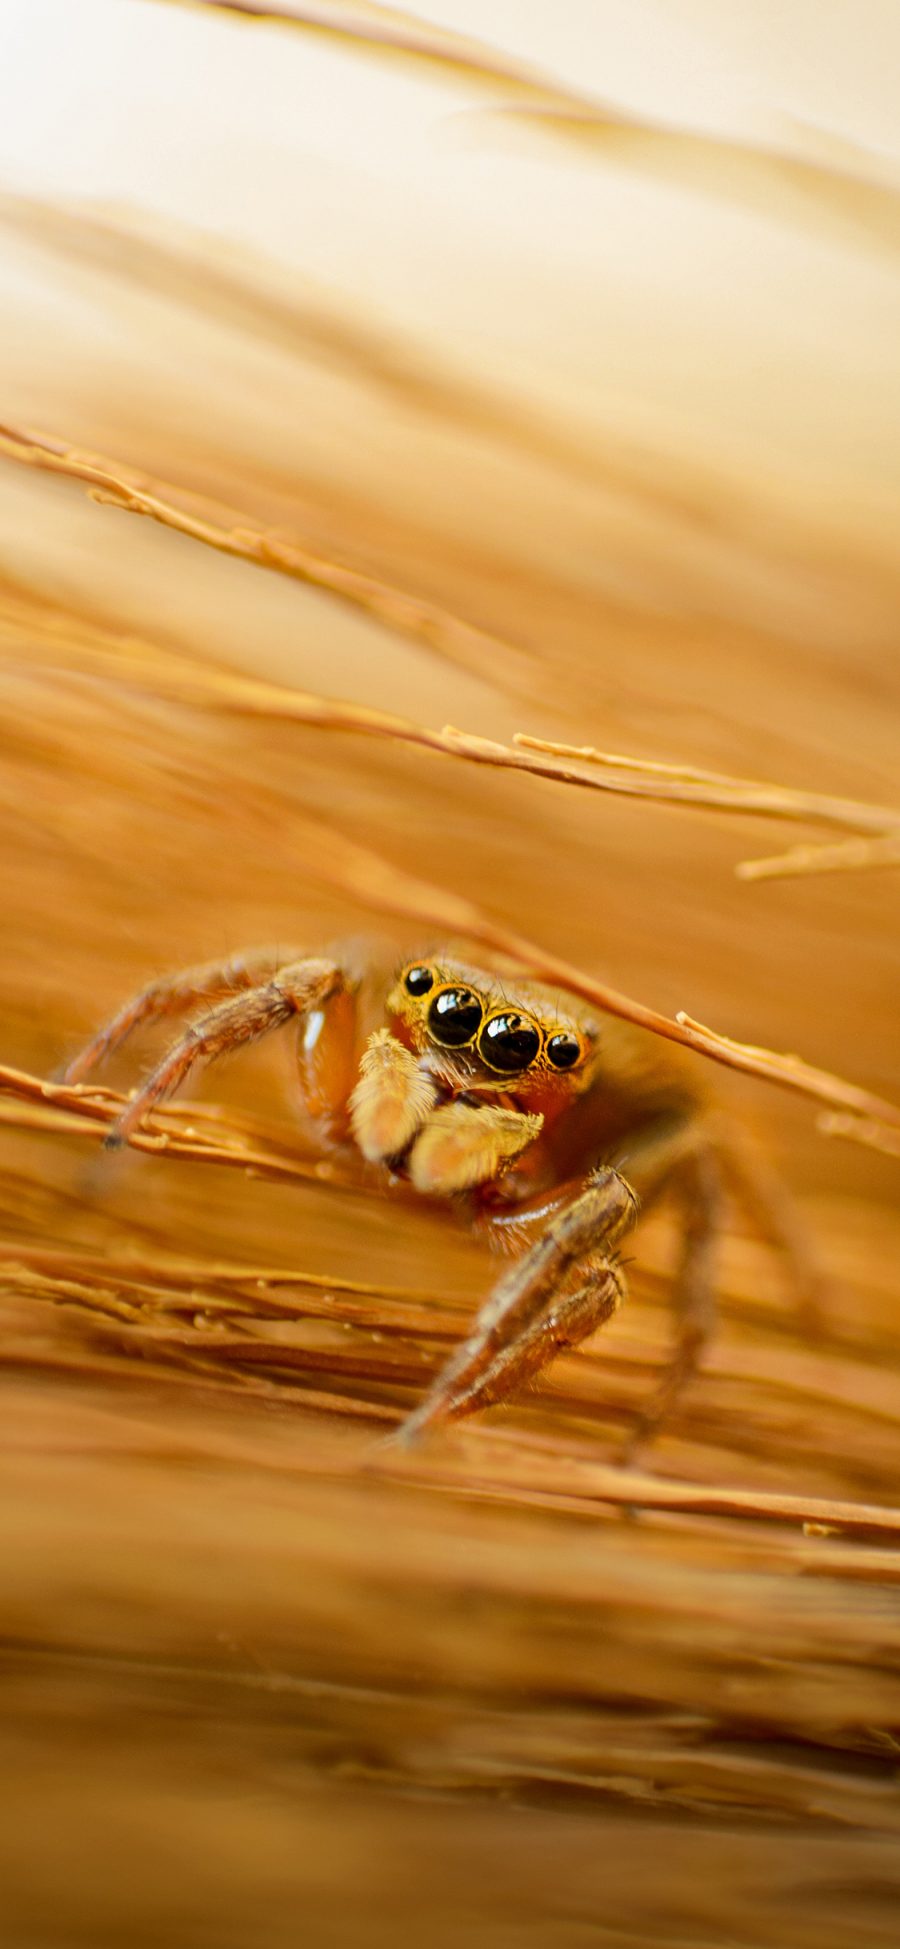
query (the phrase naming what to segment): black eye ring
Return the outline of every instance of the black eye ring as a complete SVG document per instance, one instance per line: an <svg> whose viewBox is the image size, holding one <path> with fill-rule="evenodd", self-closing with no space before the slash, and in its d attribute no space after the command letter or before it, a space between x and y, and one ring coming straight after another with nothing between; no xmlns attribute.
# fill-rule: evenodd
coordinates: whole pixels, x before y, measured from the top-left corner
<svg viewBox="0 0 900 1949"><path fill-rule="evenodd" d="M462 985L455 985L440 989L430 1004L428 1012L428 1025L434 1039L441 1047L460 1048L472 1043L479 1030L483 1015L483 1003L474 991Z"/></svg>
<svg viewBox="0 0 900 1949"><path fill-rule="evenodd" d="M407 970L404 976L404 986L411 995L418 996L428 993L434 985L434 976L431 970L424 966L417 964Z"/></svg>
<svg viewBox="0 0 900 1949"><path fill-rule="evenodd" d="M580 1060L582 1053L581 1043L576 1035L566 1031L560 1031L548 1038L546 1045L547 1059L555 1069L564 1070L571 1068Z"/></svg>
<svg viewBox="0 0 900 1949"><path fill-rule="evenodd" d="M492 1016L483 1024L478 1039L478 1053L483 1062L496 1073L512 1075L528 1069L539 1053L541 1045L540 1031L531 1018L513 1010L505 1010Z"/></svg>

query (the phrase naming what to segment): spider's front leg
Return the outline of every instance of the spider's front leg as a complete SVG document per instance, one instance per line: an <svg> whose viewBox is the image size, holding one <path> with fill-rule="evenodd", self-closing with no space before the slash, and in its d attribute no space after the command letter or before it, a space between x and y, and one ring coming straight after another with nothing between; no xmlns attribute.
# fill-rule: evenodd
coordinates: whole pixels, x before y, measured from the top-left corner
<svg viewBox="0 0 900 1949"><path fill-rule="evenodd" d="M80 1081L99 1060L122 1044L136 1026L186 1010L200 1000L217 1003L193 1022L160 1061L104 1139L107 1146L116 1149L140 1126L150 1109L169 1098L197 1066L253 1042L295 1018L310 1020L327 1008L334 1009L342 997L351 1000L345 973L335 961L322 958L294 958L279 966L277 953L267 948L238 959L204 965L153 984L127 1005L68 1068L67 1081ZM338 1109L338 1091L334 1091L334 1109ZM307 1060L307 1083L313 1054Z"/></svg>
<svg viewBox="0 0 900 1949"><path fill-rule="evenodd" d="M280 964L291 965L301 959L300 952L263 947L238 955L193 966L163 977L149 984L127 1002L94 1036L65 1069L62 1079L69 1084L77 1084L113 1053L140 1027L180 1014L201 1003L214 1003L262 985L277 972Z"/></svg>
<svg viewBox="0 0 900 1949"><path fill-rule="evenodd" d="M579 1193L554 1214L540 1239L503 1277L481 1309L470 1336L438 1376L425 1399L400 1430L403 1440L413 1438L432 1423L460 1417L508 1396L540 1371L558 1352L585 1339L616 1310L624 1294L624 1278L615 1256L617 1246L635 1220L638 1198L625 1178L609 1166L594 1170Z"/></svg>

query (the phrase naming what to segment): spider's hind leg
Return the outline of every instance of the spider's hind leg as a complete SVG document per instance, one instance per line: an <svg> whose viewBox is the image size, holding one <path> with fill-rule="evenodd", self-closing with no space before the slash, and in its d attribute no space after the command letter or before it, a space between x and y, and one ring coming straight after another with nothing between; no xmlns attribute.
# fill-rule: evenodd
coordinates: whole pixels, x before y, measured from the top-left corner
<svg viewBox="0 0 900 1949"><path fill-rule="evenodd" d="M715 1144L709 1141L683 1152L647 1194L651 1197L674 1177L681 1197L683 1213L681 1257L673 1281L672 1297L677 1322L675 1347L653 1397L640 1415L621 1452L620 1461L627 1465L634 1461L640 1448L652 1440L698 1371L717 1324L716 1280L719 1244L725 1222L722 1171Z"/></svg>
<svg viewBox="0 0 900 1949"><path fill-rule="evenodd" d="M832 1275L823 1263L811 1233L778 1172L752 1134L730 1125L722 1134L721 1156L729 1187L760 1239L776 1253L784 1267L799 1334L813 1341L820 1336L827 1325L829 1314L839 1314L841 1301Z"/></svg>
<svg viewBox="0 0 900 1949"><path fill-rule="evenodd" d="M777 1251L787 1267L800 1331L810 1335L822 1327L822 1297L830 1288L808 1235L777 1172L753 1139L729 1119L713 1116L650 1129L628 1163L644 1207L671 1185L680 1199L683 1216L681 1257L673 1280L672 1297L677 1323L676 1344L657 1390L626 1443L621 1460L633 1462L639 1449L654 1437L698 1371L717 1324L716 1280L718 1255L726 1217L726 1190L742 1205L762 1240Z"/></svg>

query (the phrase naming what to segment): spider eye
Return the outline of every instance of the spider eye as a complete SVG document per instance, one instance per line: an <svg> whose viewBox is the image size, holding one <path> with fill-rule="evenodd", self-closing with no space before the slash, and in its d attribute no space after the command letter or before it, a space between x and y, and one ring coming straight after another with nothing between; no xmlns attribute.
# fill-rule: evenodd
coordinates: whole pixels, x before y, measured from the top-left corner
<svg viewBox="0 0 900 1949"><path fill-rule="evenodd" d="M477 995L468 987L448 987L439 992L430 1005L428 1017L429 1026L436 1042L447 1047L462 1047L473 1040L479 1028L483 1013L482 1004Z"/></svg>
<svg viewBox="0 0 900 1949"><path fill-rule="evenodd" d="M410 968L404 976L404 985L408 992L414 996L424 995L434 986L434 976L431 970L421 965L417 965Z"/></svg>
<svg viewBox="0 0 900 1949"><path fill-rule="evenodd" d="M547 1059L554 1068L562 1070L569 1069L577 1063L582 1053L580 1042L576 1036L568 1032L559 1032L548 1039L546 1046Z"/></svg>
<svg viewBox="0 0 900 1949"><path fill-rule="evenodd" d="M486 1064L495 1071L511 1074L528 1068L540 1050L540 1033L532 1021L517 1013L503 1013L492 1017L486 1022L479 1038L479 1053Z"/></svg>

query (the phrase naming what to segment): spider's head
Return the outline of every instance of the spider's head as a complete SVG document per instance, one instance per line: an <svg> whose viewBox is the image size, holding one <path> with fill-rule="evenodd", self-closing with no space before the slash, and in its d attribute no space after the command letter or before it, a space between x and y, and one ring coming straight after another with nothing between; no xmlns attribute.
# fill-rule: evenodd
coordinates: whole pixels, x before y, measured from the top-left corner
<svg viewBox="0 0 900 1949"><path fill-rule="evenodd" d="M597 1026L572 996L565 998L518 977L503 977L440 955L408 963L399 973L387 1000L387 1010L400 1037L436 1072L458 1089L514 1092L517 1098L533 1094L579 1095L590 1080L597 1040Z"/></svg>

